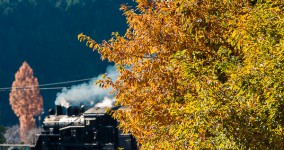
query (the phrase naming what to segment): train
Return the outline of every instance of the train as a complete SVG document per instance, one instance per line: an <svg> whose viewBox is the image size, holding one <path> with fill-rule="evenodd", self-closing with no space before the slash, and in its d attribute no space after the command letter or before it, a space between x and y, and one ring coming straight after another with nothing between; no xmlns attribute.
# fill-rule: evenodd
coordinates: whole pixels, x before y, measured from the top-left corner
<svg viewBox="0 0 284 150"><path fill-rule="evenodd" d="M66 108L60 106L56 106L55 110L50 108L48 116L44 119L41 133L37 135L37 139L34 147L31 148L31 150L115 150L119 149L128 150L138 150L139 148L137 145L136 139L129 133L123 133L118 127L119 121L111 117L107 111L114 111L122 108L118 106L108 107L92 107L87 109L83 106L79 107L75 106L70 106Z"/></svg>

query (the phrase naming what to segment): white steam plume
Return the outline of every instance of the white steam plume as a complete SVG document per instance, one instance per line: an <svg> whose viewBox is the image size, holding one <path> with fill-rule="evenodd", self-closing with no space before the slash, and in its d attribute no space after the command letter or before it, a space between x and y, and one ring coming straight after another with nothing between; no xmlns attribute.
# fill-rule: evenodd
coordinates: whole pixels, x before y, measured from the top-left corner
<svg viewBox="0 0 284 150"><path fill-rule="evenodd" d="M105 97L103 101L96 104L95 106L98 107L110 107L114 105L115 101L115 99L111 99L107 97Z"/></svg>
<svg viewBox="0 0 284 150"><path fill-rule="evenodd" d="M75 85L71 87L71 89L64 88L61 93L57 93L57 97L55 103L56 105L60 105L66 107L70 105L80 106L79 105L93 106L100 102L105 101L108 105L104 105L110 107L111 105L109 104L114 104L114 96L110 94L109 94L112 89L110 88L104 89L95 84L97 79L101 79L101 75L98 75L100 76L94 78L88 83L84 83L79 85ZM111 78L114 82L117 79L118 75L115 68L116 67L110 66L108 67L107 68L107 76ZM104 106L102 103L101 105L97 107L101 107Z"/></svg>

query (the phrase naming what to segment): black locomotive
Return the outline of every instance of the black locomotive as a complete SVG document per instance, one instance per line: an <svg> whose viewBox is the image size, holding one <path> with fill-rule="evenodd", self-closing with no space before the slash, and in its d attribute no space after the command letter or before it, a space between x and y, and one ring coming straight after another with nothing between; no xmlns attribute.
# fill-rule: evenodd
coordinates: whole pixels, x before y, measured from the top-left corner
<svg viewBox="0 0 284 150"><path fill-rule="evenodd" d="M64 108L60 106L56 106L56 112L52 108L49 112L49 116L44 119L43 126L43 131L38 136L35 146L32 150L90 150L115 150L119 148L126 150L136 150L138 149L136 141L131 134L126 134L117 128L118 121L114 119L106 113L107 109L114 110L120 109L119 107L105 108L93 107L85 111L84 107L79 108L75 106L71 106L66 109L66 114L63 113Z"/></svg>

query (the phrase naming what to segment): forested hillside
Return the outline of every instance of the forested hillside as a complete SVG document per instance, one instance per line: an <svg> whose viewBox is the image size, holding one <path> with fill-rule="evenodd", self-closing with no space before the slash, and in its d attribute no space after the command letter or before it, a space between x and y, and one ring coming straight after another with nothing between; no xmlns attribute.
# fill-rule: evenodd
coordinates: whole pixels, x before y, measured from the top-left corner
<svg viewBox="0 0 284 150"><path fill-rule="evenodd" d="M109 65L107 62L102 62L99 55L90 51L84 44L77 41L77 35L82 32L91 35L99 41L104 39L108 39L112 31L124 33L126 28L125 18L119 10L120 4L125 3L131 3L131 0L39 0L0 0L0 87L10 87L14 79L14 75L22 63L26 61L30 64L39 80L39 84L71 80L94 77L100 73L105 72L105 68ZM11 110L8 97L9 91L0 91L0 115L2 125L10 125L15 124L18 120ZM46 111L49 107L53 107L56 94L59 90L47 90L41 92L44 102ZM5 118L12 118L8 120Z"/></svg>

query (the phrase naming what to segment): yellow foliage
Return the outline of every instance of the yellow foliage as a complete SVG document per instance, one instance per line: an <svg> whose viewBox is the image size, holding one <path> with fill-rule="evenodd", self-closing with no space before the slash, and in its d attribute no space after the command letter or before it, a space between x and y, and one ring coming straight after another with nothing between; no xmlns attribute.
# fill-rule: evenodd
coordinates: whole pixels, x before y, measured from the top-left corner
<svg viewBox="0 0 284 150"><path fill-rule="evenodd" d="M137 139L142 149L256 149L280 149L284 147L284 137L283 133L284 119L284 60L284 15L283 1L239 0L166 0L157 1L151 0L136 0L137 4L136 10L124 5L121 8L126 16L129 27L124 36L114 33L113 38L106 42L98 44L88 36L81 34L77 35L80 41L85 41L88 46L101 54L102 58L114 62L120 74L119 79L114 83L109 80L101 81L105 85L112 85L116 91L117 104L127 107L115 113L114 117L120 120L120 125L126 132L130 131Z"/></svg>

